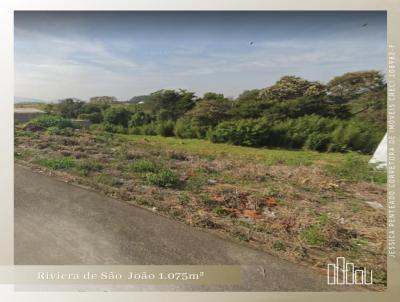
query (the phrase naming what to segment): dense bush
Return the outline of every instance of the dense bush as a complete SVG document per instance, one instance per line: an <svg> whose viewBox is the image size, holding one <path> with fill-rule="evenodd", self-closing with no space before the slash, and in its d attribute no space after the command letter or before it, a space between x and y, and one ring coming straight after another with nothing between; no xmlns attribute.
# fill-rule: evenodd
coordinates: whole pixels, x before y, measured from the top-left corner
<svg viewBox="0 0 400 302"><path fill-rule="evenodd" d="M175 125L173 121L167 120L169 121L162 121L158 122L156 126L156 130L158 135L166 137L170 136L174 136L174 127Z"/></svg>
<svg viewBox="0 0 400 302"><path fill-rule="evenodd" d="M305 142L304 147L307 149L319 151L327 151L328 148L332 140L331 135L327 133L322 133L314 132L310 134Z"/></svg>
<svg viewBox="0 0 400 302"><path fill-rule="evenodd" d="M260 146L267 145L269 138L271 125L266 118L257 119L250 119L235 121L228 121L220 123L214 130L210 132L210 136L209 137L212 142L225 142L237 145L252 146Z"/></svg>
<svg viewBox="0 0 400 302"><path fill-rule="evenodd" d="M58 116L50 115L42 115L38 117L33 119L30 123L30 124L43 128L56 127L60 129L69 128L73 128L73 124L72 124L71 120L63 118Z"/></svg>
<svg viewBox="0 0 400 302"><path fill-rule="evenodd" d="M193 122L189 117L184 116L176 121L174 131L175 135L180 138L205 138L207 133L208 128L200 127Z"/></svg>
<svg viewBox="0 0 400 302"><path fill-rule="evenodd" d="M157 135L157 127L155 123L149 123L151 124L144 125L141 127L140 128L140 134L145 135Z"/></svg>
<svg viewBox="0 0 400 302"><path fill-rule="evenodd" d="M174 132L177 137L182 138L202 138L201 134L199 130L192 122L188 117L183 117L179 119L178 119L175 125Z"/></svg>
<svg viewBox="0 0 400 302"><path fill-rule="evenodd" d="M316 115L308 115L295 119L289 119L276 123L270 123L265 118L223 122L216 127L211 133L210 138L211 142L222 142L247 146L262 146L292 148L302 148L319 151L332 151L341 152L350 150L355 151L360 151L366 153L372 153L375 149L384 133L379 133L373 129L366 123L356 120L347 121L334 118L328 118Z"/></svg>

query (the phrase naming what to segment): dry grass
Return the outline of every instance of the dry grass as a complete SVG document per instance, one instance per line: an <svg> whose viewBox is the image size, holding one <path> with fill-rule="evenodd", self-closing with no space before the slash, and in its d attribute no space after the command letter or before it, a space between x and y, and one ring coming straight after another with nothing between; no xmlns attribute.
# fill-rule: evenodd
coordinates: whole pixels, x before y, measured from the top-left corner
<svg viewBox="0 0 400 302"><path fill-rule="evenodd" d="M150 138L87 132L82 130L73 137L46 134L42 132L26 133L17 129L15 143L16 161L53 173L71 182L86 186L136 205L153 209L159 213L194 226L209 229L255 246L268 252L293 261L311 264L319 268L324 268L338 256L344 256L358 264L374 270L378 277L374 282L384 285L386 276L386 188L384 184L363 180L350 180L325 170L328 165L339 165L346 162L343 154L329 154L282 151L280 155L274 150L268 159L268 150L253 149L255 156L251 156L252 148L246 148L242 153L233 146L215 145L209 151L202 146L197 149L185 142L175 139ZM161 187L148 182L149 174L158 175L158 170L173 172L178 178L173 187ZM68 157L67 163L75 162L64 169L54 169ZM368 206L367 201L373 201L382 205L381 210ZM53 160L51 166L38 166L44 158ZM86 162L88 157L100 165L93 167ZM86 167L84 174L79 167Z"/></svg>

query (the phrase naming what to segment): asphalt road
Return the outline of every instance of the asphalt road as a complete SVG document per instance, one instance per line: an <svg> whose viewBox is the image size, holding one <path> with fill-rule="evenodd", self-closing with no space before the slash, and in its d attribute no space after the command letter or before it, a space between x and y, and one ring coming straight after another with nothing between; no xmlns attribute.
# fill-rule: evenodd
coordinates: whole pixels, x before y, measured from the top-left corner
<svg viewBox="0 0 400 302"><path fill-rule="evenodd" d="M205 290L269 291L328 291L334 289L326 284L326 277L306 267L294 264L246 246L168 219L151 212L79 187L34 172L24 167L15 165L15 264L26 265L151 265L215 265L242 265L242 283L238 285L203 288ZM195 287L174 287L167 290L199 290Z"/></svg>

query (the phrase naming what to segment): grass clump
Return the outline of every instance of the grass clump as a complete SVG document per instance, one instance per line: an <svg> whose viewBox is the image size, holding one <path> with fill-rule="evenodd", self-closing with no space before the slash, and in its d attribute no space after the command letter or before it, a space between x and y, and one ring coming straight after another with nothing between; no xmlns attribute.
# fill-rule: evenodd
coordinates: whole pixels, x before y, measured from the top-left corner
<svg viewBox="0 0 400 302"><path fill-rule="evenodd" d="M200 193L198 196L201 203L205 206L209 208L210 208L216 205L216 204L215 200L212 199L208 193Z"/></svg>
<svg viewBox="0 0 400 302"><path fill-rule="evenodd" d="M97 172L102 170L103 168L104 167L100 164L94 161L90 160L86 160L86 161L79 162L77 168L79 172L82 176L87 176L91 173L89 172Z"/></svg>
<svg viewBox="0 0 400 302"><path fill-rule="evenodd" d="M16 159L23 160L29 158L31 155L32 157L33 152L30 150L23 150L20 152L14 152L14 158Z"/></svg>
<svg viewBox="0 0 400 302"><path fill-rule="evenodd" d="M327 225L330 221L330 219L326 213L323 213L319 214L319 215L317 219L319 225L323 226Z"/></svg>
<svg viewBox="0 0 400 302"><path fill-rule="evenodd" d="M189 203L190 199L189 195L185 192L182 192L179 196L179 203L182 205L187 205Z"/></svg>
<svg viewBox="0 0 400 302"><path fill-rule="evenodd" d="M139 160L135 161L128 166L129 171L133 172L144 173L155 173L160 172L161 168L159 165L149 160L143 159L144 160Z"/></svg>
<svg viewBox="0 0 400 302"><path fill-rule="evenodd" d="M360 180L378 183L386 183L387 179L387 174L383 171L376 170L372 165L368 164L368 160L365 158L353 153L345 154L344 160L335 164L331 164L326 166L325 168L328 175L333 176L337 178L352 181L360 181Z"/></svg>
<svg viewBox="0 0 400 302"><path fill-rule="evenodd" d="M197 173L196 173L192 176L188 178L185 184L185 189L189 191L198 192L207 182L207 176L203 173L198 171Z"/></svg>
<svg viewBox="0 0 400 302"><path fill-rule="evenodd" d="M51 135L58 135L67 136L71 136L75 133L74 132L73 128L68 127L66 128L60 128L56 126L52 126L52 127L47 128L47 133Z"/></svg>
<svg viewBox="0 0 400 302"><path fill-rule="evenodd" d="M367 247L368 243L368 240L361 238L356 238L358 239L353 239L350 246L350 251L351 257L356 259L362 256L363 252Z"/></svg>
<svg viewBox="0 0 400 302"><path fill-rule="evenodd" d="M286 246L285 242L280 240L276 240L273 245L273 248L278 251L284 251L286 250Z"/></svg>
<svg viewBox="0 0 400 302"><path fill-rule="evenodd" d="M164 168L159 171L160 172L154 173L149 173L146 175L146 179L147 183L151 185L155 185L161 187L170 188L174 188L178 186L179 179L177 173L169 169Z"/></svg>
<svg viewBox="0 0 400 302"><path fill-rule="evenodd" d="M322 232L321 227L317 224L310 226L304 230L302 231L301 236L302 240L311 245L317 245L319 246L324 244L325 242L325 238Z"/></svg>
<svg viewBox="0 0 400 302"><path fill-rule="evenodd" d="M33 163L42 166L46 167L53 170L64 170L71 169L75 167L76 167L76 162L74 159L70 158L64 158L60 159L37 159L33 161Z"/></svg>
<svg viewBox="0 0 400 302"><path fill-rule="evenodd" d="M376 284L383 284L383 285L387 286L387 271L381 270L375 270L373 274L373 283Z"/></svg>
<svg viewBox="0 0 400 302"><path fill-rule="evenodd" d="M32 131L28 130L17 129L19 130L15 130L14 135L16 137L26 137L35 138L39 135L38 134Z"/></svg>
<svg viewBox="0 0 400 302"><path fill-rule="evenodd" d="M317 216L317 221L315 224L308 227L301 232L301 239L305 241L307 243L311 245L321 246L326 243L326 239L324 234L323 231L323 227L327 226L330 222L331 221L327 214L323 213L322 213Z"/></svg>
<svg viewBox="0 0 400 302"><path fill-rule="evenodd" d="M231 214L229 211L220 206L216 206L218 207L215 207L213 211L215 211L213 212L220 216L227 216Z"/></svg>

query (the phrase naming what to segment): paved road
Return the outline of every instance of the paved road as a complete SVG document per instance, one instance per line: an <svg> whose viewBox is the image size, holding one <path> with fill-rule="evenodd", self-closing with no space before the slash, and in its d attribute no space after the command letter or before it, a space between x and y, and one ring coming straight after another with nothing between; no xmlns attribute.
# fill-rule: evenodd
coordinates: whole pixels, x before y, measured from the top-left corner
<svg viewBox="0 0 400 302"><path fill-rule="evenodd" d="M151 212L79 187L65 183L53 178L36 173L24 167L15 165L15 264L40 264L47 265L64 264L109 265L113 264L128 265L159 265L163 264L180 265L196 265L213 264L242 265L243 280L241 285L210 288L211 290L294 291L317 291L332 290L326 283L326 278L310 269L290 263L246 246L162 217ZM265 274L260 273L263 267ZM185 288L172 288L176 290Z"/></svg>

